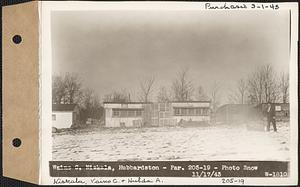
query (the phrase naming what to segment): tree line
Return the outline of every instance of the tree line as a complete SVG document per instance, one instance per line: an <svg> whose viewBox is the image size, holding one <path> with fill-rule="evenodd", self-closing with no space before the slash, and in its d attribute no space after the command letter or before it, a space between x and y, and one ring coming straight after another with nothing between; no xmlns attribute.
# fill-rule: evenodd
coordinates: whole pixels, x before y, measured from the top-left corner
<svg viewBox="0 0 300 187"><path fill-rule="evenodd" d="M52 104L76 104L79 106L79 110L80 120L85 123L88 118L99 119L103 116L103 110L104 110L102 106L99 98L95 91L89 88L83 88L81 81L78 74L72 73L67 73L62 76L54 75L52 78Z"/></svg>
<svg viewBox="0 0 300 187"><path fill-rule="evenodd" d="M212 101L213 105L216 108L219 102L219 97L220 84L215 81L211 90L210 89L211 93L207 93L204 88L200 84L196 89L193 83L189 76L189 68L181 68L175 76L170 87L164 86L156 87L156 80L155 76L145 77L140 79L139 82L138 95L137 97L140 102L151 102L155 100L158 102L183 101L195 101L193 100L202 101ZM104 102L128 102L132 101L130 93L124 89L120 91L114 91L104 96ZM156 97L152 95L156 90Z"/></svg>
<svg viewBox="0 0 300 187"><path fill-rule="evenodd" d="M181 68L175 76L169 87L165 86L161 86L157 88L155 76L147 77L140 79L137 99L141 102L150 102L154 100L158 102L183 101L211 101L211 106L213 113L220 104L221 91L223 89L221 82L217 80L213 82L208 90L205 90L202 85L195 86L189 76L189 70L186 68ZM228 99L229 103L242 104L259 104L269 102L278 102L287 103L289 98L289 77L288 73L277 74L271 65L265 65L256 68L253 72L237 81L234 88L233 88L228 95ZM98 96L95 91L89 88L83 88L79 76L73 73L67 73L62 76L53 76L52 83L52 102L55 104L77 104L80 108L80 119L85 120L88 118L100 119L103 114L103 108L101 100ZM120 91L114 91L105 95L102 99L105 102L132 102L131 93L124 89ZM152 97L155 90L156 92L156 97Z"/></svg>
<svg viewBox="0 0 300 187"><path fill-rule="evenodd" d="M228 103L239 104L260 104L269 102L276 103L274 102L288 103L289 97L289 74L283 72L280 74L276 72L272 66L270 64L257 67L253 72L238 80L233 88L226 95ZM211 107L214 112L220 104L221 96L221 92L224 88L220 80L215 80L207 90L204 89L202 85L195 86L189 76L189 70L186 68L181 68L174 78L170 87L160 86L158 89L155 84L156 80L154 76L148 78L144 78L140 80L138 96L140 102L148 102L153 100L152 93L157 89L156 101L159 102L182 101L211 101ZM121 101L126 102L131 101L130 95L125 89L120 92L114 92L105 96L104 101L114 101L116 102Z"/></svg>
<svg viewBox="0 0 300 187"><path fill-rule="evenodd" d="M274 68L270 65L265 65L263 66L257 67L254 71L247 76L237 81L235 87L231 92L228 97L230 103L243 104L260 104L269 102L274 103L278 102L281 103L289 103L289 74L284 72L280 73L275 72Z"/></svg>

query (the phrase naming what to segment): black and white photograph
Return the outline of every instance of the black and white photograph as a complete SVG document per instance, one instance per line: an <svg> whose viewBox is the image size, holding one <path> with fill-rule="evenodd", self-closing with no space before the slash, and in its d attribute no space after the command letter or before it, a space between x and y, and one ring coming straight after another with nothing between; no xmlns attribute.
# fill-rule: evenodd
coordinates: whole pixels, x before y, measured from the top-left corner
<svg viewBox="0 0 300 187"><path fill-rule="evenodd" d="M51 50L52 118L51 149L52 161L111 161L115 162L140 161L276 161L289 162L291 158L291 109L296 110L291 105L291 53L292 49L291 38L291 11L270 6L268 10L254 9L248 10L223 8L207 4L205 10L173 9L154 9L70 10L52 10L50 16Z"/></svg>
<svg viewBox="0 0 300 187"><path fill-rule="evenodd" d="M235 160L239 159L254 160L289 160L289 38L289 11L277 12L226 12L160 11L145 12L141 11L66 12L58 11L52 13L53 68L52 87L53 160L212 160L218 159Z"/></svg>

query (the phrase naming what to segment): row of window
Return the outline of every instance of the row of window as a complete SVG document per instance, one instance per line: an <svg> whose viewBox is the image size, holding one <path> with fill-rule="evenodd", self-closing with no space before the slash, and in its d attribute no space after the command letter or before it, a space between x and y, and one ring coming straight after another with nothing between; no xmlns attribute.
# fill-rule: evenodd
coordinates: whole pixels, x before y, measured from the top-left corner
<svg viewBox="0 0 300 187"><path fill-rule="evenodd" d="M209 115L209 108L175 108L174 111L174 115L177 116L204 116Z"/></svg>
<svg viewBox="0 0 300 187"><path fill-rule="evenodd" d="M171 107L171 104L169 103L158 103L156 107L155 105L155 109L159 109L157 110L162 111L164 112L165 111L170 111Z"/></svg>
<svg viewBox="0 0 300 187"><path fill-rule="evenodd" d="M174 115L177 116L204 116L209 115L209 108L202 108L198 107L200 108L175 108L174 111ZM112 117L141 117L143 113L143 109L113 109Z"/></svg>
<svg viewBox="0 0 300 187"><path fill-rule="evenodd" d="M113 113L112 117L141 117L142 115L142 109L113 109Z"/></svg>

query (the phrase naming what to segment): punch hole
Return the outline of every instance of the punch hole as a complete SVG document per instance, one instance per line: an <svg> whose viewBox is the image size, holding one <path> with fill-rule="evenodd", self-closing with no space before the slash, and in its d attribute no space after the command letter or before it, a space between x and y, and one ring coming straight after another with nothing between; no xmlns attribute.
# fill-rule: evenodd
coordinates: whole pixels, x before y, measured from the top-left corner
<svg viewBox="0 0 300 187"><path fill-rule="evenodd" d="M14 35L12 39L15 44L20 44L22 41L22 37L19 35L15 35L15 37Z"/></svg>
<svg viewBox="0 0 300 187"><path fill-rule="evenodd" d="M13 146L16 147L20 147L20 146L22 142L21 143L21 139L17 138L14 138L12 142Z"/></svg>

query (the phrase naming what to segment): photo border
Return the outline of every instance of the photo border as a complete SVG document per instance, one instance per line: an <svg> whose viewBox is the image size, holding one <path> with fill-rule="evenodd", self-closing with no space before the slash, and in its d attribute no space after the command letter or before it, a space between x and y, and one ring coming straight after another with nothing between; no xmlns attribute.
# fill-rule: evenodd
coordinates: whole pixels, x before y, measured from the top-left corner
<svg viewBox="0 0 300 187"><path fill-rule="evenodd" d="M39 2L40 26L40 81L40 168L40 184L53 184L53 181L49 174L49 163L52 159L52 128L51 119L52 107L51 103L52 99L51 86L52 67L51 34L51 11L72 11L95 10L99 11L104 10L142 10L146 11L151 10L175 10L179 11L184 10L219 11L223 10L205 10L205 2L49 2L45 1L43 2ZM298 3L275 3L271 2L268 4L279 4L281 9L291 10L291 37L290 41L291 45L290 61L289 65L290 77L290 130L291 134L290 143L290 178L246 178L246 182L245 185L280 185L297 184L298 180L298 93L298 87L297 89L298 81L297 51L298 31ZM210 179L206 178L162 178L165 182L162 184L196 184L221 185L221 178L214 178ZM245 4L249 5L252 3L247 3L227 2L227 4ZM216 5L223 5L225 2L210 2ZM238 10L229 10L233 12ZM250 10L242 10L245 11L252 11Z"/></svg>

